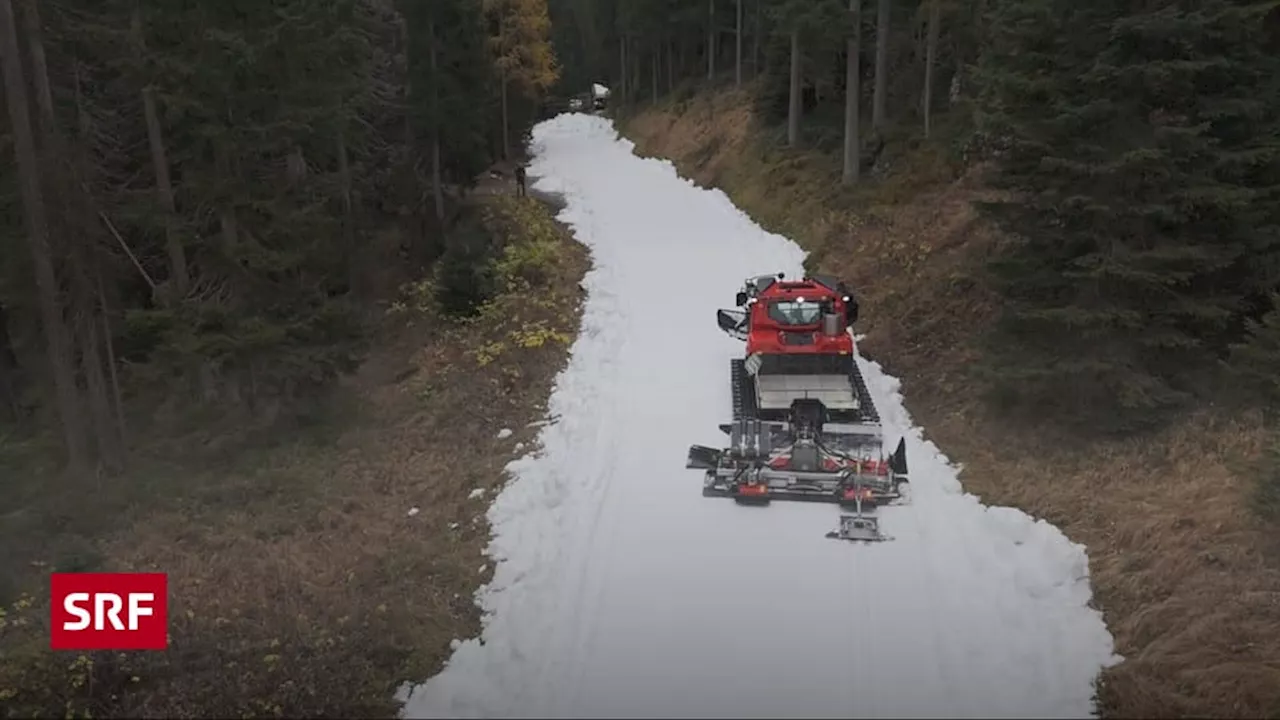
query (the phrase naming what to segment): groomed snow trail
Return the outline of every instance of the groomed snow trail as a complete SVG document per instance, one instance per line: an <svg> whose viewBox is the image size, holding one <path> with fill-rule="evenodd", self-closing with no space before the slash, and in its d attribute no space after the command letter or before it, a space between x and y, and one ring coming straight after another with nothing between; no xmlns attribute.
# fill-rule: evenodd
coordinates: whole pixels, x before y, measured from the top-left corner
<svg viewBox="0 0 1280 720"><path fill-rule="evenodd" d="M888 449L906 434L914 504L879 511L890 542L863 546L827 539L840 514L833 505L777 502L759 509L701 496L702 473L683 468L689 444L723 445L719 424L730 419L729 359L740 356L744 346L716 328L714 309L729 306L744 277L779 271L800 277L804 252L793 242L760 229L719 190L703 190L678 176L670 162L638 158L606 119L574 113L546 121L534 129L536 189L563 194L567 206L559 216L593 252L582 330L548 407L556 421L541 430L541 455L514 461L511 482L488 510L495 536L489 552L499 561L492 583L478 595L486 616L482 639L461 642L442 673L403 694L405 717L1084 717L1093 715L1093 680L1113 659L1111 637L1090 601L1086 555L1055 528L1013 509L986 507L964 493L947 459L912 426L895 381L873 363L858 359L886 425Z"/></svg>

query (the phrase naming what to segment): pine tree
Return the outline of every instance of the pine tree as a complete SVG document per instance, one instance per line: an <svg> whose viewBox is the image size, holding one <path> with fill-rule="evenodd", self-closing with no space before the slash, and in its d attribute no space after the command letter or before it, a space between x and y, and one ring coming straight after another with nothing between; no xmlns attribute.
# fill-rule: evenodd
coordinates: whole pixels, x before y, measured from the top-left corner
<svg viewBox="0 0 1280 720"><path fill-rule="evenodd" d="M1276 282L1256 261L1274 256L1275 193L1261 168L1275 165L1275 131L1263 118L1275 116L1274 63L1261 59L1258 14L1220 1L1190 12L1171 5L1128 16L1108 4L1042 0L997 3L991 18L991 44L981 63L983 125L1005 148L997 163L999 185L1016 192L1014 199L982 206L1013 239L992 267L1007 304L993 357L1003 385L1037 404L1039 412L1064 411L1078 416L1103 414L1116 428L1144 422L1194 399L1194 377L1220 352L1247 309L1249 296Z"/></svg>
<svg viewBox="0 0 1280 720"><path fill-rule="evenodd" d="M497 106L493 98L496 78L487 48L486 26L479 5L473 0L435 0L426 3L413 0L405 4L410 44L411 109L414 126L419 137L425 141L434 132L439 132L444 176L456 185L469 186L492 159L489 154L489 131L495 127ZM433 22L438 44L437 68L433 73L429 56L430 26ZM431 99L434 92L436 99L434 106Z"/></svg>

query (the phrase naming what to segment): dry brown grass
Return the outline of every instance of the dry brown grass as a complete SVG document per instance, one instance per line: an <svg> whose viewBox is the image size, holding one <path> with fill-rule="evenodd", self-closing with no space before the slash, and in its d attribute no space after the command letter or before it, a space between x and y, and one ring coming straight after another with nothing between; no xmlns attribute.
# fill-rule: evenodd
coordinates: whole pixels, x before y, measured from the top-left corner
<svg viewBox="0 0 1280 720"><path fill-rule="evenodd" d="M1095 597L1126 661L1104 672L1099 684L1100 710L1105 717L1280 717L1280 575L1270 539L1246 509L1242 464L1259 453L1265 437L1260 417L1232 417L1209 407L1154 436L1086 446L1044 428L1012 426L984 407L965 368L977 356L976 331L993 319L997 301L985 290L977 268L997 240L975 215L969 201L984 195L980 167L954 179L939 150L926 146L896 157L892 176L852 192L840 191L834 158L770 148L761 138L745 94L725 93L691 100L682 107L653 109L631 120L627 129L639 152L673 159L687 177L720 187L767 227L796 239L813 254L819 267L852 280L862 299L866 351L900 378L912 414L951 458L963 464L965 488L990 503L1015 506L1054 523L1088 549Z"/></svg>
<svg viewBox="0 0 1280 720"><path fill-rule="evenodd" d="M475 321L459 325L415 305L431 288L417 287L401 311L389 317L381 345L341 392L355 400L329 437L279 445L222 472L175 468L165 501L137 505L108 533L90 540L104 570L157 569L169 573L172 642L169 653L55 654L47 650L46 612L37 601L0 621L0 704L8 717L44 715L180 717L301 716L393 717L393 691L403 681L421 681L441 667L452 639L475 636L480 630L473 592L492 575L481 552L490 538L484 512L519 444L532 445L553 377L566 360L568 342L577 332L581 293L578 284L588 265L587 252L556 225L538 201L488 197L541 241L551 276L534 288L500 297ZM26 561L53 562L37 553L48 544L28 543ZM515 431L508 439L496 439L502 427ZM32 577L43 577L49 565L40 565Z"/></svg>

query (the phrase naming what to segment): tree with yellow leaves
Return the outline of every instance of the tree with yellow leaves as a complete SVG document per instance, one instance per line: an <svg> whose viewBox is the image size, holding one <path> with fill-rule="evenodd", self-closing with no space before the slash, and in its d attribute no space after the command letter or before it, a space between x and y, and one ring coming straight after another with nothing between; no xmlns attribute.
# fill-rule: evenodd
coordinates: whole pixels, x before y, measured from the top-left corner
<svg viewBox="0 0 1280 720"><path fill-rule="evenodd" d="M560 70L551 42L551 25L546 0L484 0L484 9L489 18L491 31L490 45L500 82L502 117L502 150L504 159L509 158L509 87L524 98L534 102L558 79Z"/></svg>

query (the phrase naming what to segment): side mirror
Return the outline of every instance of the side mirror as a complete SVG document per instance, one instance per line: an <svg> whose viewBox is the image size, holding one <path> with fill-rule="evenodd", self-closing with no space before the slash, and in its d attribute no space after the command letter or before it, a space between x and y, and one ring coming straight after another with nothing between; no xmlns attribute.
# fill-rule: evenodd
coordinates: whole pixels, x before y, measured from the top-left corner
<svg viewBox="0 0 1280 720"><path fill-rule="evenodd" d="M745 340L747 336L746 325L746 312L741 312L721 309L717 311L717 323L720 329L736 339Z"/></svg>
<svg viewBox="0 0 1280 720"><path fill-rule="evenodd" d="M740 306L744 306L748 301L748 297L747 293L743 291L739 291L735 297L735 301L736 305Z"/></svg>
<svg viewBox="0 0 1280 720"><path fill-rule="evenodd" d="M845 311L846 319L846 326L851 327L857 320L859 316L859 306L856 300L851 296L846 296L846 307Z"/></svg>

